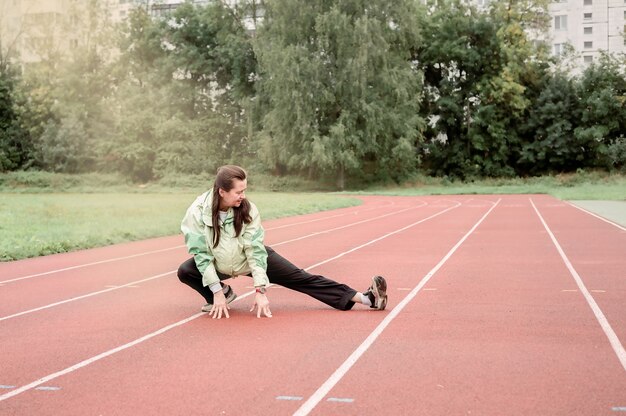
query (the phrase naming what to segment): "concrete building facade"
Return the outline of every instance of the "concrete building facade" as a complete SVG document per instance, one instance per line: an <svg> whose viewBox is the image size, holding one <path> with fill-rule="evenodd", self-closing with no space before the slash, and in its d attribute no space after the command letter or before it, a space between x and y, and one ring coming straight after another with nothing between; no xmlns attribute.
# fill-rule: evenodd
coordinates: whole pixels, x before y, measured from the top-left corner
<svg viewBox="0 0 626 416"><path fill-rule="evenodd" d="M626 0L562 0L550 4L549 11L552 18L550 33L553 54L559 55L564 52L567 44L571 45L580 55L580 67L596 60L602 50L611 53L626 53L626 42L624 36L626 25Z"/></svg>
<svg viewBox="0 0 626 416"><path fill-rule="evenodd" d="M81 6L81 2L77 0L0 0L0 34L2 53L8 55L19 56L19 61L26 64L42 60L42 53L51 54L61 53L77 46L78 42L78 36L73 36L69 29L74 25L77 17L77 11Z"/></svg>

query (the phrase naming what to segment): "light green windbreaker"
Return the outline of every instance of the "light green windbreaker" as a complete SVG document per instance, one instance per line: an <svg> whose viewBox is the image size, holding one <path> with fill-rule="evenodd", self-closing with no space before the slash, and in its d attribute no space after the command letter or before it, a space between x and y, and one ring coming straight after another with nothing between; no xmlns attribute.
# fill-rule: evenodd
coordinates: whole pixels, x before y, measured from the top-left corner
<svg viewBox="0 0 626 416"><path fill-rule="evenodd" d="M234 214L232 207L228 210L226 219L221 225L220 240L217 247L213 248L213 229L211 212L212 192L208 191L197 198L188 209L182 222L181 227L189 253L193 255L198 269L202 273L204 286L209 286L220 281L215 269L222 273L232 276L252 274L254 286L265 286L270 284L266 273L267 265L267 252L263 244L264 233L259 212L256 206L250 202L251 207L250 214L252 221L247 224L243 224L239 237L235 237Z"/></svg>

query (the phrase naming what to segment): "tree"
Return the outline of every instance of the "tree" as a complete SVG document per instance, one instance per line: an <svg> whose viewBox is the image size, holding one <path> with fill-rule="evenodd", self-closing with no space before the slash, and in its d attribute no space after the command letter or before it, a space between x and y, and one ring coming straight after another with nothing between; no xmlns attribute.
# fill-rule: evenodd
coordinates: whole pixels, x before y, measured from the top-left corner
<svg viewBox="0 0 626 416"><path fill-rule="evenodd" d="M580 144L578 157L583 158L587 167L620 168L625 165L626 143L624 133L626 129L626 77L623 64L619 59L607 54L602 54L599 60L587 67L580 78L579 89L579 96L582 113L580 121L574 133L576 138Z"/></svg>
<svg viewBox="0 0 626 416"><path fill-rule="evenodd" d="M526 121L530 104L536 97L537 86L545 74L550 60L544 47L538 46L530 40L530 34L545 31L550 20L547 10L548 0L507 0L493 3L490 12L491 18L499 24L497 35L503 60L498 73L487 82L481 85L481 107L476 115L476 121L470 133L482 164L479 175L492 176L514 176L518 171L517 163L524 141L521 132Z"/></svg>
<svg viewBox="0 0 626 416"><path fill-rule="evenodd" d="M522 133L527 139L523 145L518 162L518 172L525 174L539 175L550 172L561 172L574 171L578 168L584 166L581 150L583 146L573 132L581 119L581 111L576 82L563 73L557 72L553 74L546 73L540 87L540 92L529 108L529 114Z"/></svg>
<svg viewBox="0 0 626 416"><path fill-rule="evenodd" d="M231 9L218 2L201 7L186 3L177 8L171 17L163 21L163 42L166 48L168 58L166 62L168 70L177 81L176 85L188 90L188 115L192 117L205 112L216 104L238 106L238 101L251 95L253 91L253 81L250 77L256 70L256 61L250 40L241 21L237 20L236 15Z"/></svg>
<svg viewBox="0 0 626 416"><path fill-rule="evenodd" d="M440 1L427 3L429 12L424 14L421 23L424 38L424 42L413 49L414 59L418 61L425 74L425 91L422 115L429 119L429 127L426 134L429 141L424 146L426 167L433 173L439 175L450 175L463 177L473 171L476 175L475 144L471 141L470 130L476 114L481 104L481 85L494 77L501 67L503 59L497 35L498 26L486 13L479 13L476 9L461 1Z"/></svg>
<svg viewBox="0 0 626 416"><path fill-rule="evenodd" d="M424 68L427 89L425 110L431 115L428 132L429 142L425 147L427 164L433 173L464 177L514 175L521 143L520 131L537 85L546 69L548 60L545 51L529 41L529 32L539 30L546 22L546 3L542 0L509 1L493 2L488 12L481 12L461 0L429 2L431 12L426 16L423 23L425 41L422 47L415 50L416 58Z"/></svg>
<svg viewBox="0 0 626 416"><path fill-rule="evenodd" d="M27 131L23 127L21 114L18 105L18 101L16 91L16 84L19 80L16 72L12 65L6 60L0 60L0 172L18 169L27 165L32 157L32 150L31 145Z"/></svg>
<svg viewBox="0 0 626 416"><path fill-rule="evenodd" d="M6 18L9 3L0 3L0 140L0 172L26 167L30 164L32 157L32 145L28 132L23 123L23 119L27 112L23 104L24 100L20 88L21 78L19 69L13 62L18 59L16 46L21 34L21 29L12 34L6 27L16 22L8 22Z"/></svg>
<svg viewBox="0 0 626 416"><path fill-rule="evenodd" d="M398 2L350 0L333 1L277 0L266 3L266 20L256 39L256 50L260 65L258 98L263 106L262 130L260 134L263 158L271 165L335 177L339 188L344 187L345 175L365 175L369 178L387 178L400 179L416 169L418 158L416 147L421 136L422 120L418 114L421 85L421 75L411 63L408 47L419 42L416 4L411 0Z"/></svg>
<svg viewBox="0 0 626 416"><path fill-rule="evenodd" d="M198 7L186 2L165 18L152 18L143 7L135 9L124 26L118 42L122 52L116 65L116 87L114 112L118 136L107 146L104 152L108 168L120 170L137 181L144 181L173 172L200 173L213 170L218 166L246 154L248 148L245 119L247 103L252 94L256 62L249 37L234 11L219 3Z"/></svg>
<svg viewBox="0 0 626 416"><path fill-rule="evenodd" d="M50 32L46 42L37 43L34 51L40 60L25 66L25 85L29 91L32 113L29 118L29 130L34 139L36 164L44 169L71 173L91 171L96 168L101 157L99 149L112 132L108 100L112 91L112 79L108 69L112 51L111 38L111 26L106 18L106 10L100 2L92 0L84 3L73 3L64 20L55 19L53 24L37 28L39 34ZM71 39L64 47L62 39Z"/></svg>

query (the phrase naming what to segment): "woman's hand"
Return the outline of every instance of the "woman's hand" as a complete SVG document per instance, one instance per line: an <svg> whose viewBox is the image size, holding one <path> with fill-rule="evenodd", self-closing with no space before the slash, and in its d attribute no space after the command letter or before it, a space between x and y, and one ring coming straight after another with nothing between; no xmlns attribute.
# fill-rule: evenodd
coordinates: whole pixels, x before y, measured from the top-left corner
<svg viewBox="0 0 626 416"><path fill-rule="evenodd" d="M229 314L228 309L230 309L226 302L226 299L223 290L221 290L216 293L214 293L213 306L210 311L208 315L213 315L213 319L221 319L222 315L229 319Z"/></svg>
<svg viewBox="0 0 626 416"><path fill-rule="evenodd" d="M256 293L254 302L250 311L254 311L255 307L257 308L257 318L261 318L261 313L264 313L266 317L272 318L272 314L269 307L269 302L265 294L260 293Z"/></svg>

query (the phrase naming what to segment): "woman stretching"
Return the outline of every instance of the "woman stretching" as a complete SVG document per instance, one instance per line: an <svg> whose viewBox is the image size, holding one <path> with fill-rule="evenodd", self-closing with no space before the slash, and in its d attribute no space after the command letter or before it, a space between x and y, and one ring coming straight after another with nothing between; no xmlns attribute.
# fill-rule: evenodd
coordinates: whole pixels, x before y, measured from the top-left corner
<svg viewBox="0 0 626 416"><path fill-rule="evenodd" d="M201 309L219 320L223 316L229 318L228 306L236 297L233 289L221 281L240 275L252 276L256 293L251 311L257 310L257 317L272 317L266 292L269 284L275 284L304 293L328 305L340 310L350 310L356 302L380 311L387 305L386 282L382 276L374 276L370 287L363 293L322 276L311 274L297 267L264 244L264 233L259 212L256 206L246 199L247 177L245 170L238 166L227 165L219 168L212 190L200 195L188 209L181 225L188 251L194 256L179 266L178 275L180 280L201 294L207 303Z"/></svg>

